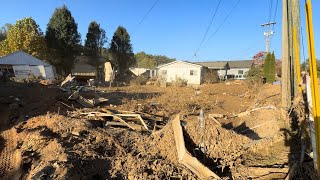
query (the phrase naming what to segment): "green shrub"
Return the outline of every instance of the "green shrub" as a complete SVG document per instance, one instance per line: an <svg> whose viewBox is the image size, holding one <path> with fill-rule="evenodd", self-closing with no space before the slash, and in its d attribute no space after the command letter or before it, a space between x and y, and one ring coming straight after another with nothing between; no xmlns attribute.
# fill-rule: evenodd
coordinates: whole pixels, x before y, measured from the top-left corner
<svg viewBox="0 0 320 180"><path fill-rule="evenodd" d="M245 76L248 81L252 81L256 83L260 83L263 82L263 71L262 67L255 67L251 68L248 72L246 72Z"/></svg>
<svg viewBox="0 0 320 180"><path fill-rule="evenodd" d="M187 86L187 83L188 81L182 78L178 77L176 77L174 81L171 82L172 85L178 87L182 87Z"/></svg>

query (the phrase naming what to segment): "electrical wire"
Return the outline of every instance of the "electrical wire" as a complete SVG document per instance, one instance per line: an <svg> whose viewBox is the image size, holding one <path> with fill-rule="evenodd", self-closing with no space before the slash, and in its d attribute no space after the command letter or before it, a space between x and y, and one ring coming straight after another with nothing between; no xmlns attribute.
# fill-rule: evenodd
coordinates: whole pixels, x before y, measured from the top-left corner
<svg viewBox="0 0 320 180"><path fill-rule="evenodd" d="M143 17L141 20L138 24L139 25L143 22L148 15L156 5L157 4L159 0L156 0L152 6L148 11Z"/></svg>
<svg viewBox="0 0 320 180"><path fill-rule="evenodd" d="M239 4L241 0L238 0L234 6L232 8L228 14L224 19L220 25L218 27L211 35L208 39L207 43L208 42L209 42L212 37L216 34L227 20L234 10L238 5Z"/></svg>
<svg viewBox="0 0 320 180"><path fill-rule="evenodd" d="M212 24L214 19L215 19L216 15L220 5L221 1L222 0L219 0L218 4L213 14L208 27L207 28L205 33L200 44L194 54L195 57L196 55L200 49L205 39Z"/></svg>
<svg viewBox="0 0 320 180"><path fill-rule="evenodd" d="M274 14L273 22L275 22L277 14L278 4L278 0L276 0L276 4Z"/></svg>
<svg viewBox="0 0 320 180"><path fill-rule="evenodd" d="M270 1L269 10L269 15L268 22L272 21L271 20L272 12L273 3L273 0L268 0Z"/></svg>
<svg viewBox="0 0 320 180"><path fill-rule="evenodd" d="M302 31L302 26L300 26L301 41L302 45L303 60L304 64L305 64L304 69L304 71L307 71L306 65L307 66L306 62L305 51L304 43L304 39L303 36L304 38Z"/></svg>

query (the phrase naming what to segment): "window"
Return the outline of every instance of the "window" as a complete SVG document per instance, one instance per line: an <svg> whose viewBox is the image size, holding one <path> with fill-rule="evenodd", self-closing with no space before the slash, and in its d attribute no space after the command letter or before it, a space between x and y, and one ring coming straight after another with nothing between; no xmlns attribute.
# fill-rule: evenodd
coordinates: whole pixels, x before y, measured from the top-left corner
<svg viewBox="0 0 320 180"><path fill-rule="evenodd" d="M243 74L244 73L243 70L238 70L238 74Z"/></svg>
<svg viewBox="0 0 320 180"><path fill-rule="evenodd" d="M167 75L167 70L162 70L161 73L163 75Z"/></svg>
<svg viewBox="0 0 320 180"><path fill-rule="evenodd" d="M190 70L190 74L191 76L196 75L196 71L194 70Z"/></svg>

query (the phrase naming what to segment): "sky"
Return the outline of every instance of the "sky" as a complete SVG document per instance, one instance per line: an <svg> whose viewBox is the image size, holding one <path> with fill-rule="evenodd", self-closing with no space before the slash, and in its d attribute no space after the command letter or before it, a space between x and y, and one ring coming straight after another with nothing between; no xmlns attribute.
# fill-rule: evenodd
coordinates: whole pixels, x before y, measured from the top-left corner
<svg viewBox="0 0 320 180"><path fill-rule="evenodd" d="M238 60L251 59L257 52L265 50L265 39L262 33L267 30L262 28L261 24L267 23L269 19L274 20L278 23L274 26L274 34L271 41L271 51L275 52L277 58L281 58L281 32L282 0L245 0L241 0L235 9L231 10L238 0L222 0L210 28L208 29L211 20L220 0L101 0L48 0L30 0L26 1L20 0L9 0L1 2L0 21L0 27L7 23L15 24L16 20L26 17L32 17L44 32L51 16L56 8L66 5L71 12L78 25L78 30L82 37L82 42L84 42L89 23L94 20L100 23L101 27L106 31L108 39L108 46L115 30L121 25L125 27L131 36L131 41L134 52L138 52L143 51L150 54L163 55L179 60L196 61L229 60ZM320 1L312 0L315 38L316 54L320 54ZM307 57L307 48L305 27L305 14L303 0L301 0L301 16L302 34L305 41L302 43L301 50L304 48L305 53L301 52L301 58ZM200 47L200 44L208 28L207 36ZM271 18L269 18L270 14L270 4L272 2ZM230 16L224 22L225 17L231 12ZM151 11L147 14L155 2L156 4ZM217 29L221 24L221 28Z"/></svg>

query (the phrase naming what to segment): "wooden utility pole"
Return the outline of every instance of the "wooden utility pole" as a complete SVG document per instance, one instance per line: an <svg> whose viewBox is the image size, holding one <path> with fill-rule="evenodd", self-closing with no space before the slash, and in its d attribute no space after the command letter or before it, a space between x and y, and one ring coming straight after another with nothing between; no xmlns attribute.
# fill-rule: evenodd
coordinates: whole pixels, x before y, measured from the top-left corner
<svg viewBox="0 0 320 180"><path fill-rule="evenodd" d="M290 69L290 73L291 81L290 79L291 95L291 99L292 99L298 95L298 88L299 86L298 81L296 61L297 57L298 58L300 62L300 50L299 52L300 46L300 0L291 0L286 2L288 2L288 13L289 29L288 27L289 35L289 49ZM297 48L298 52L294 52L294 39L295 37L297 41ZM294 29L296 32L296 36L294 37Z"/></svg>
<svg viewBox="0 0 320 180"><path fill-rule="evenodd" d="M291 96L290 77L290 67L289 50L289 46L288 21L288 0L283 0L282 3L282 9L283 7L282 14L282 69L281 82L282 108L286 111L288 111L291 105Z"/></svg>
<svg viewBox="0 0 320 180"><path fill-rule="evenodd" d="M270 43L271 37L274 33L273 29L272 31L271 29L271 25L272 27L277 23L275 22L270 22L260 25L263 27L267 27L267 31L265 32L264 33L265 38L266 42L266 53L269 53L270 49Z"/></svg>

